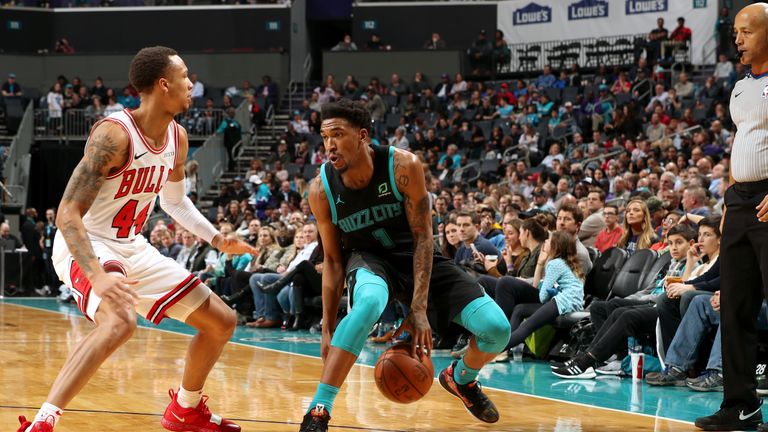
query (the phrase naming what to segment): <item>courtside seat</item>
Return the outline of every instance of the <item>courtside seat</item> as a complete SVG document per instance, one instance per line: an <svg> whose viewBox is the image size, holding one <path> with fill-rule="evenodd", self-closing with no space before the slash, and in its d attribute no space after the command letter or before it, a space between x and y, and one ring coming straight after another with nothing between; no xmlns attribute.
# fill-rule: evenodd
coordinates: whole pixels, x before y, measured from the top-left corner
<svg viewBox="0 0 768 432"><path fill-rule="evenodd" d="M594 262L593 268L587 276L585 284L585 308L590 304L593 299L603 300L607 298L610 293L614 278L619 270L624 264L627 258L627 252L622 249L614 247L607 250L598 257ZM569 329L582 319L590 316L589 311L583 310L562 315L557 318L553 324L555 328L562 329Z"/></svg>
<svg viewBox="0 0 768 432"><path fill-rule="evenodd" d="M616 297L624 298L638 291L646 275L658 257L657 252L649 249L643 249L635 252L620 269L613 281L609 298Z"/></svg>
<svg viewBox="0 0 768 432"><path fill-rule="evenodd" d="M657 277L661 271L666 274L671 262L671 255L667 252L658 257L646 273L644 278L641 282L639 290L651 289L655 286Z"/></svg>

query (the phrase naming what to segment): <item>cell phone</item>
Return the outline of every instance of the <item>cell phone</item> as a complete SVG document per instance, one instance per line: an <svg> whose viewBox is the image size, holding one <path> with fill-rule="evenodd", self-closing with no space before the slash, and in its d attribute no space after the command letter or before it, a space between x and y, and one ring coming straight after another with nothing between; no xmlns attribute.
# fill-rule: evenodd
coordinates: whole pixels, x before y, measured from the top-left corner
<svg viewBox="0 0 768 432"><path fill-rule="evenodd" d="M474 244L473 242L471 245L470 243L470 249L471 249L473 253L479 253L475 245Z"/></svg>

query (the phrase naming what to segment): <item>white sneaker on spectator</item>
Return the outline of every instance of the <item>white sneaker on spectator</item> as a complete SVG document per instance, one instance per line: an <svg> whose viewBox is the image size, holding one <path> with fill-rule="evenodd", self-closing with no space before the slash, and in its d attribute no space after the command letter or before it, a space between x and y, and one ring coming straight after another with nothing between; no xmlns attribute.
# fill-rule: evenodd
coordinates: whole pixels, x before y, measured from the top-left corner
<svg viewBox="0 0 768 432"><path fill-rule="evenodd" d="M623 374L622 366L622 362L619 360L615 360L595 369L596 373L604 375L615 375L615 376Z"/></svg>

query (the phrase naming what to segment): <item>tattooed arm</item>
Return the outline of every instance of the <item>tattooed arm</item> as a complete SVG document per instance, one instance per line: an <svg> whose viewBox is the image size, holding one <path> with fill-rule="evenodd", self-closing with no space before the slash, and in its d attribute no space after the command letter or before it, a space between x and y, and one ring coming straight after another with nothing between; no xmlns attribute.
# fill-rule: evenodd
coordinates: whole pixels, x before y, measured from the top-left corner
<svg viewBox="0 0 768 432"><path fill-rule="evenodd" d="M336 323L338 308L343 289L344 273L344 265L341 247L341 238L338 228L333 225L327 196L322 185L320 175L310 185L308 197L311 209L317 221L319 233L322 241L324 256L322 276L322 298L323 310L321 351L322 359L326 358Z"/></svg>
<svg viewBox="0 0 768 432"><path fill-rule="evenodd" d="M62 234L73 257L91 283L95 292L106 301L114 306L130 307L138 297L129 287L133 282L107 274L98 261L83 223L82 218L92 205L107 176L125 165L129 157L129 136L121 127L113 123L105 121L97 125L91 133L85 151L85 155L76 167L69 180L60 204L56 224Z"/></svg>
<svg viewBox="0 0 768 432"><path fill-rule="evenodd" d="M413 260L414 292L411 306L410 325L414 340L412 355L416 355L416 345L420 345L419 355L425 348L428 356L431 351L432 345L431 329L428 322L426 313L434 250L432 234L432 220L429 196L426 187L423 168L421 163L415 155L406 151L396 150L394 158L394 173L398 189L404 197L405 211L414 240L414 256Z"/></svg>

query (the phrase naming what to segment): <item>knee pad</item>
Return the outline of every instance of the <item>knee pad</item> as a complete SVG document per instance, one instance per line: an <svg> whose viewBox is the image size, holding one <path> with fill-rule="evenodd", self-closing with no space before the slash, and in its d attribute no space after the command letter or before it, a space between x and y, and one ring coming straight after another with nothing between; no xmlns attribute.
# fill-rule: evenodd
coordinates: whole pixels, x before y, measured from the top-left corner
<svg viewBox="0 0 768 432"><path fill-rule="evenodd" d="M509 340L511 333L511 329L510 324L500 307L487 295L474 300L463 309L459 317L460 324L474 334L479 350L485 353L497 353L503 351Z"/></svg>
<svg viewBox="0 0 768 432"><path fill-rule="evenodd" d="M388 287L384 279L365 269L357 269L352 290L353 302L349 313L339 324L334 334L331 345L349 352L357 356L363 348L368 334L374 323L378 320L387 304L389 297Z"/></svg>

